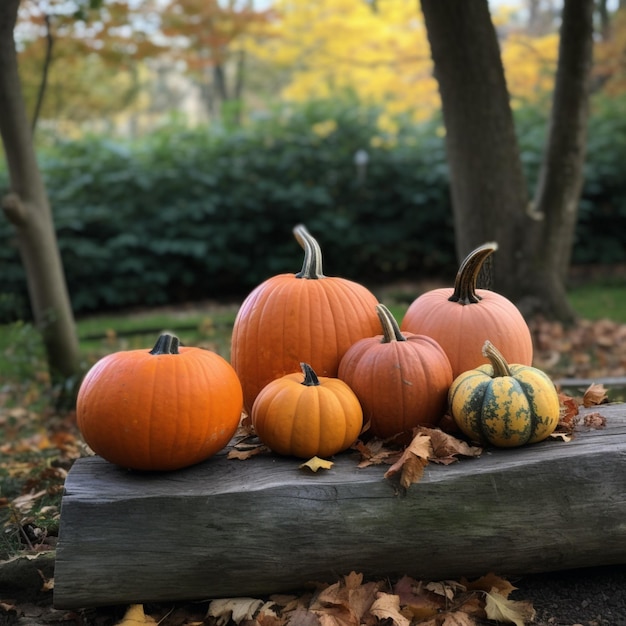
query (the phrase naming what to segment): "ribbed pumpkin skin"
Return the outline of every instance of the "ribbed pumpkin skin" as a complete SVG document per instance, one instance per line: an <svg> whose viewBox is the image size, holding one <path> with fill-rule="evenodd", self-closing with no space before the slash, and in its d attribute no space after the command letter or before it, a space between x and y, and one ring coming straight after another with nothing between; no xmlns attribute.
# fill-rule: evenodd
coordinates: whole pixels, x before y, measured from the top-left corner
<svg viewBox="0 0 626 626"><path fill-rule="evenodd" d="M197 348L180 347L180 354L150 354L150 350L133 350L111 354L98 361L89 371L82 382L77 399L77 423L86 443L98 454L112 463L128 468L140 470L174 470L203 461L225 447L235 433L241 417L243 399L241 386L235 372L227 361L215 353Z"/></svg>
<svg viewBox="0 0 626 626"><path fill-rule="evenodd" d="M252 406L251 417L254 428L261 441L276 453L308 459L314 456L329 457L349 448L359 436L363 423L363 414L358 399L346 383L334 377L318 377L319 385L304 385L302 374L292 373L272 381L261 390Z"/></svg>
<svg viewBox="0 0 626 626"><path fill-rule="evenodd" d="M392 340L386 334L362 339L354 344L345 354L339 366L338 377L346 382L356 394L363 408L364 422L370 422L369 431L374 436L385 439L401 434L408 434L417 426L433 426L443 417L447 403L447 394L453 379L451 366L445 353L435 340L429 337L406 332L403 340Z"/></svg>
<svg viewBox="0 0 626 626"><path fill-rule="evenodd" d="M340 359L349 347L359 339L375 335L380 327L375 310L378 300L365 286L343 278L323 276L320 272L303 272L308 275L299 278L297 274L281 274L268 279L258 286L246 297L237 314L232 333L230 361L242 382L245 409L249 412L258 393L271 381L290 373L299 372L301 362L307 362L319 376L336 377Z"/></svg>
<svg viewBox="0 0 626 626"><path fill-rule="evenodd" d="M519 364L510 364L509 369L511 376L495 376L493 365L484 365L464 373L455 379L449 391L449 401L451 414L459 428L473 441L490 444L499 447L516 447L544 440L554 431L559 422L560 406L557 390L549 377L539 369Z"/></svg>
<svg viewBox="0 0 626 626"><path fill-rule="evenodd" d="M508 362L531 366L533 358L533 346L531 333L521 313L511 301L496 292L485 289L476 289L477 280L485 259L498 248L494 241L474 249L463 261L456 276L454 288L442 288L429 291L421 295L409 306L400 325L402 330L432 337L439 343L448 356L455 377L482 364L488 363L488 359L481 354L483 345L487 339L494 343Z"/></svg>
<svg viewBox="0 0 626 626"><path fill-rule="evenodd" d="M531 365L533 358L532 336L525 320L513 303L499 294L488 290L477 289L476 294L481 298L480 302L464 305L448 300L454 291L451 287L432 290L421 295L409 306L401 323L401 330L429 336L436 340L448 356L455 377L466 371L488 363L488 359L481 354L483 344L488 339L498 346L506 360L511 363Z"/></svg>

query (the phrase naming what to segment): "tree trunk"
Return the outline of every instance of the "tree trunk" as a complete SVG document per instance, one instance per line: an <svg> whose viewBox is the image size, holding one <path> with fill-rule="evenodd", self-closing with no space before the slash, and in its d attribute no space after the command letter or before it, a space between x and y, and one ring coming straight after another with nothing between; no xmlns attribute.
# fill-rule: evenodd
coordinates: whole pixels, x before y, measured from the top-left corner
<svg viewBox="0 0 626 626"><path fill-rule="evenodd" d="M535 203L530 207L498 43L486 0L459 3L454 0L421 0L443 106L458 256L462 259L472 249L488 240L498 241L499 250L494 261L494 288L517 304L525 315L540 313L569 323L576 316L567 299L565 284L570 261L581 189L588 109L588 79L591 60L593 0L566 0L563 13L559 59L549 137Z"/></svg>
<svg viewBox="0 0 626 626"><path fill-rule="evenodd" d="M578 213L578 207L583 181L583 169L586 147L589 100L589 82L592 57L593 16L594 0L565 0L562 17L558 65L548 137L532 213L536 219L534 230L539 232L527 242L528 252L523 256L532 260L525 273L530 279L525 288L525 309L537 310L567 322L575 320L575 314L567 302L565 291Z"/></svg>
<svg viewBox="0 0 626 626"><path fill-rule="evenodd" d="M20 0L4 0L0 5L0 133L8 162L11 190L1 202L7 218L15 225L21 258L26 270L30 300L35 322L42 334L51 375L54 381L60 381L79 373L79 352L77 336L48 199L38 166L20 85L13 32Z"/></svg>
<svg viewBox="0 0 626 626"><path fill-rule="evenodd" d="M462 260L473 248L493 239L500 245L494 261L493 288L513 299L517 294L516 277L517 253L521 245L528 197L496 33L492 23L487 0L460 2L456 0L422 0L421 4L425 20L442 101L446 133L446 142L455 225L457 256Z"/></svg>

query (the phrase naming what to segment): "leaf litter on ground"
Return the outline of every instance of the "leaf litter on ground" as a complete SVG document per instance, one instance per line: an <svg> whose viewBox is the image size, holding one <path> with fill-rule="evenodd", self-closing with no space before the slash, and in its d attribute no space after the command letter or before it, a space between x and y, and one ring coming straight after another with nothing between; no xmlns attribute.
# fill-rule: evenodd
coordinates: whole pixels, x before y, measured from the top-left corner
<svg viewBox="0 0 626 626"><path fill-rule="evenodd" d="M353 574L340 580L320 599L320 585L312 592L304 591L298 596L273 596L257 606L256 612L241 621L244 626L350 626L363 611L361 625L419 624L429 626L467 626L494 619L499 623L527 624L532 611L531 604L508 599L510 589L500 584L479 583L479 589L467 581L421 582L404 576L390 588L390 581L358 582ZM30 559L54 547L55 536L37 527L43 517L58 521L58 508L49 502L52 497L59 501L65 477L74 460L86 454L72 412L60 413L48 408L29 408L43 405L39 391L31 387L26 394L21 392L18 407L5 386L0 394L0 426L5 436L0 448L0 478L4 476L15 488L0 494L0 510L4 534L18 534L24 553L17 557ZM626 326L603 320L592 322L583 320L570 329L554 322L538 319L529 323L536 348L536 364L553 378L572 377L597 379L626 375ZM357 466L390 465L388 477L397 477L407 486L420 479L425 463L453 464L463 457L480 455L480 449L457 437L449 416L444 416L437 429L416 431L412 443L401 449L381 440L362 438L352 448L358 455ZM567 441L581 431L605 427L605 420L600 411L581 415L578 407L593 407L609 401L604 385L592 384L579 398L560 393L561 419L553 437ZM198 613L200 604L170 608L151 606L145 613L141 604L127 617L134 617L138 624L158 623L167 626L218 625L216 616ZM82 621L83 617L32 604L17 605L0 596L0 617L41 617L53 612L53 622ZM244 460L270 451L256 439L245 420L228 457ZM220 623L229 626L235 623L232 612L222 614ZM42 592L50 593L55 580L42 578ZM227 600L238 604L238 598Z"/></svg>

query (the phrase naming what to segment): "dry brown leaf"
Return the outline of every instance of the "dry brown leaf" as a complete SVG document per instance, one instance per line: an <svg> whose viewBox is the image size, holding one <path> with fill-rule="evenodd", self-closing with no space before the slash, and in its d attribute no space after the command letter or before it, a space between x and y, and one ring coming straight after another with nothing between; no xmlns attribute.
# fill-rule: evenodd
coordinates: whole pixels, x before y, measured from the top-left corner
<svg viewBox="0 0 626 626"><path fill-rule="evenodd" d="M445 605L445 600L441 596L437 596L427 590L423 583L408 576L404 576L396 582L393 588L394 593L398 596L405 615L408 613L413 617L422 620L424 620L434 616L444 609Z"/></svg>
<svg viewBox="0 0 626 626"><path fill-rule="evenodd" d="M319 469L331 469L334 464L334 462L315 456L310 459L304 463L299 465L299 469L308 469L316 473Z"/></svg>
<svg viewBox="0 0 626 626"><path fill-rule="evenodd" d="M559 422L554 434L564 433L570 436L574 431L578 421L579 409L579 403L572 397L559 392L560 412Z"/></svg>
<svg viewBox="0 0 626 626"><path fill-rule="evenodd" d="M493 573L489 573L470 582L462 577L461 582L467 590L474 591L480 591L489 592L493 590L506 598L516 589L509 581Z"/></svg>
<svg viewBox="0 0 626 626"><path fill-rule="evenodd" d="M410 622L406 617L401 614L399 597L397 595L379 592L377 598L372 605L370 609L371 614L380 620L390 620L393 626L410 626Z"/></svg>
<svg viewBox="0 0 626 626"><path fill-rule="evenodd" d="M430 582L426 584L426 589L449 600L452 600L458 592L466 591L466 587L457 581L449 580L444 581Z"/></svg>
<svg viewBox="0 0 626 626"><path fill-rule="evenodd" d="M321 626L321 624L318 615L308 610L304 607L300 606L294 612L290 614L286 623L286 626Z"/></svg>
<svg viewBox="0 0 626 626"><path fill-rule="evenodd" d="M476 626L476 622L473 617L462 611L455 611L453 612L448 612L441 614L434 619L427 622L419 622L420 626Z"/></svg>
<svg viewBox="0 0 626 626"><path fill-rule="evenodd" d="M585 427L592 429L603 429L606 425L606 418L598 412L594 412L585 415L583 419L583 423Z"/></svg>
<svg viewBox="0 0 626 626"><path fill-rule="evenodd" d="M535 610L529 602L511 600L501 594L495 588L490 592L486 593L485 611L488 619L494 620L507 623L512 623L516 626L524 626L535 618Z"/></svg>
<svg viewBox="0 0 626 626"><path fill-rule="evenodd" d="M607 390L602 383L592 383L585 391L583 395L582 404L586 408L608 402Z"/></svg>
<svg viewBox="0 0 626 626"><path fill-rule="evenodd" d="M397 461L385 472L384 477L388 478L401 471L400 483L403 488L407 489L410 485L419 481L423 474L424 468L432 454L432 447L430 437L421 434L417 434L401 455L400 459Z"/></svg>
<svg viewBox="0 0 626 626"><path fill-rule="evenodd" d="M448 433L446 433L439 429L422 427L415 430L414 432L429 436L431 440L432 452L431 461L443 464L449 464L458 461L457 455L469 457L476 457L482 455L482 448L476 446L472 446Z"/></svg>
<svg viewBox="0 0 626 626"><path fill-rule="evenodd" d="M333 617L341 623L360 625L363 617L370 608L375 600L380 585L374 582L363 583L363 574L352 572L338 582L325 588L320 592L311 607L318 615L322 624L324 624L323 614L331 613Z"/></svg>
<svg viewBox="0 0 626 626"><path fill-rule="evenodd" d="M18 496L11 501L11 505L17 510L22 513L26 513L30 511L34 505L36 501L48 494L47 488L38 491Z"/></svg>
<svg viewBox="0 0 626 626"><path fill-rule="evenodd" d="M385 447L385 442L375 437L366 444L359 440L351 447L360 453L361 457L358 467L361 468L384 463L389 464L395 462L401 454L399 451Z"/></svg>
<svg viewBox="0 0 626 626"><path fill-rule="evenodd" d="M207 613L207 617L213 617L217 619L218 626L225 626L231 619L235 624L239 624L245 619L252 619L257 610L263 605L262 600L246 597L238 597L236 598L225 598L212 600L209 605Z"/></svg>
<svg viewBox="0 0 626 626"><path fill-rule="evenodd" d="M261 444L256 445L248 447L244 449L239 449L235 447L228 452L227 459L246 460L260 454L270 452L269 448Z"/></svg>

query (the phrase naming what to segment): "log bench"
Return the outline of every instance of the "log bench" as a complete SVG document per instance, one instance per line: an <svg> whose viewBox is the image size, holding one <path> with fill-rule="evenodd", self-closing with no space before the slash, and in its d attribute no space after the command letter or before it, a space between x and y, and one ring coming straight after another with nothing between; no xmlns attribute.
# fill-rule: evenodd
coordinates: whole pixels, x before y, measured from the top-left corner
<svg viewBox="0 0 626 626"><path fill-rule="evenodd" d="M228 458L224 452L196 466L174 472L151 474L126 471L94 456L77 460L66 479L55 571L54 604L59 608L83 608L92 606L264 595L298 589L312 581L336 581L338 576L355 570L371 578L406 574L426 580L479 576L492 571L505 576L626 563L626 404L611 404L589 409L606 417L605 429L579 431L570 443L552 439L529 447L508 450L486 449L480 457L463 459L450 465L427 464L422 479L407 490L399 489L397 481L383 476L388 466L357 467L354 451L335 456L331 470L299 470L300 460L266 454L243 461Z"/></svg>

